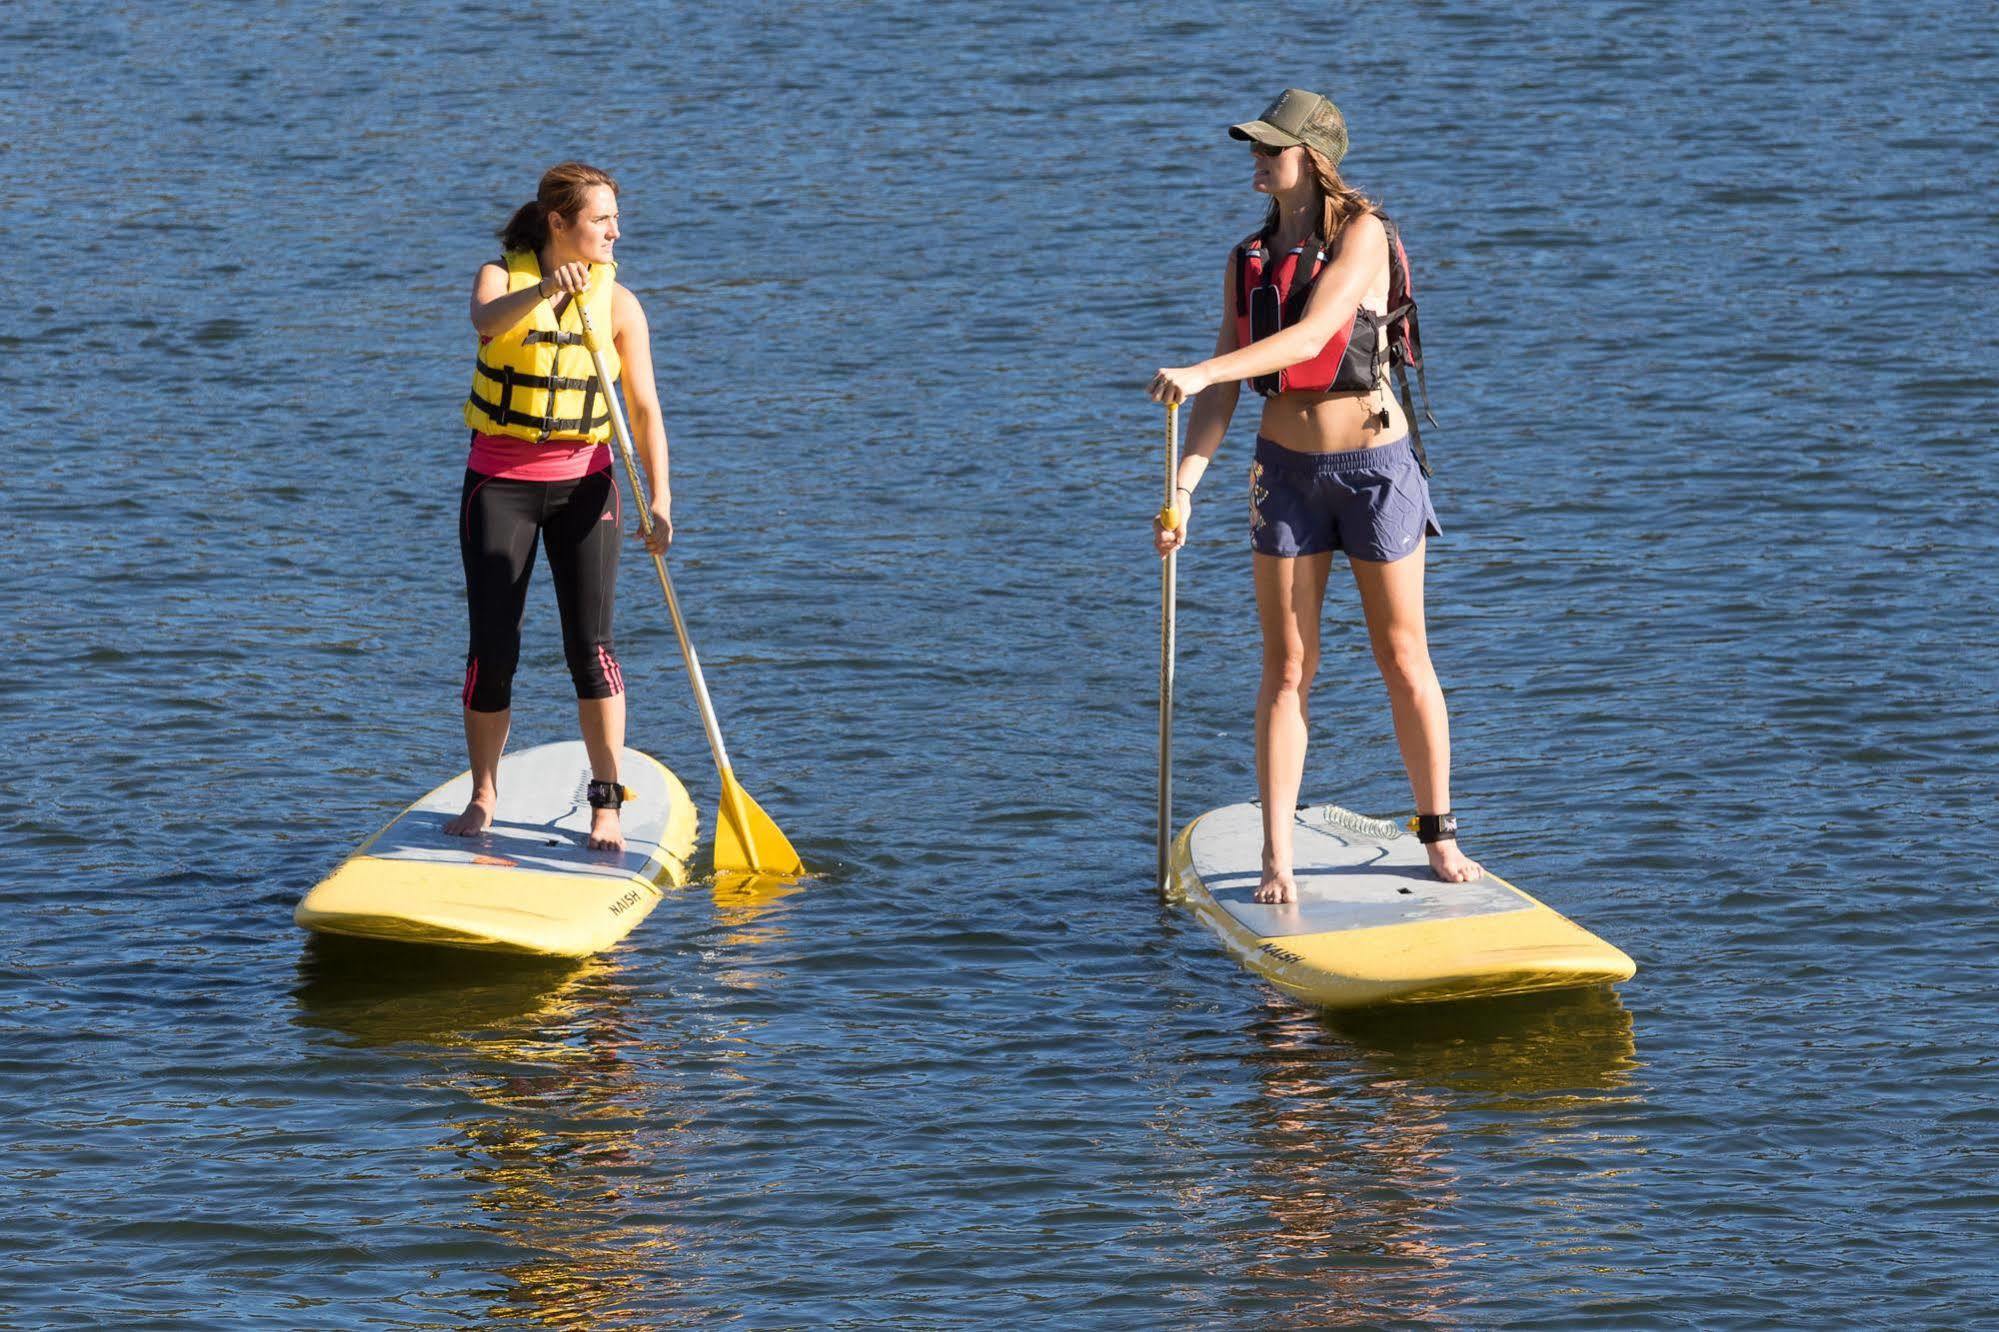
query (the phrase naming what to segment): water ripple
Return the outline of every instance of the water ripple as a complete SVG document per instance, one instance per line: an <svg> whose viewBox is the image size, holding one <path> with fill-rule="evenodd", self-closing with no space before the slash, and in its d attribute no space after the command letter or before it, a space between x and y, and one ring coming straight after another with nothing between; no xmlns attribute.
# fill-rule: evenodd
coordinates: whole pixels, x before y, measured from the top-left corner
<svg viewBox="0 0 1999 1332"><path fill-rule="evenodd" d="M290 6L281 26L214 9L11 15L0 110L38 130L0 149L37 197L11 213L18 253L55 258L0 333L16 460L2 495L13 579L0 631L0 909L0 1319L40 1326L836 1325L1766 1327L1975 1326L1997 1306L1999 1119L1988 1106L1999 934L1974 836L1994 810L1999 623L1984 520L1999 498L1985 427L1995 402L1988 128L1999 43L1957 9L1441 5L1347 20L1299 5L1262 15L1349 110L1355 178L1396 211L1420 272L1440 466L1430 634L1453 705L1456 797L1479 853L1640 960L1625 989L1388 1017L1326 1019L1266 993L1149 889L1156 568L1144 547L1160 430L1137 392L1152 367L1205 349L1221 255L1259 214L1221 125L1254 109L1238 16L1214 6L985 9L892 2L868 7L633 10L608 48L594 17ZM394 809L457 764L462 612L453 539L467 279L533 165L466 142L518 115L518 90L580 87L546 153L603 159L625 182L621 276L647 301L676 460L677 574L739 773L821 873L770 899L696 883L609 958L560 968L302 943L288 920L297 895ZM1236 493L1249 428L1237 425L1182 562L1179 816L1246 792L1257 653ZM1334 580L1307 793L1390 814L1409 802L1350 591ZM636 742L716 797L671 633L634 559L619 616ZM519 689L520 741L559 738L572 723L552 608L536 586Z"/></svg>

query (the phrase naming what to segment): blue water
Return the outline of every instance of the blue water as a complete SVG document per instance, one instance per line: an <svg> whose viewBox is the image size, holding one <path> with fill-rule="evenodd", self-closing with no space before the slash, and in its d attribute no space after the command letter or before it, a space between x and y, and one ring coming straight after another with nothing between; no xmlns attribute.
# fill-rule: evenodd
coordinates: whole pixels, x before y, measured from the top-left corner
<svg viewBox="0 0 1999 1332"><path fill-rule="evenodd" d="M1985 833L1999 785L1999 574L1993 570L1996 24L1982 6L799 5L563 8L29 4L0 11L0 163L12 260L0 329L0 549L0 1324L22 1327L824 1326L1999 1327L1999 927ZM1622 989L1367 1020L1322 1018L1263 988L1150 889L1160 420L1141 386L1210 345L1225 249L1258 220L1244 152L1219 134L1290 82L1330 92L1352 122L1351 175L1400 219L1415 262L1438 430L1430 637L1451 704L1467 849L1638 959ZM454 529L472 273L543 165L574 154L623 181L621 276L649 309L674 455L677 577L740 776L821 874L775 901L678 892L608 958L556 970L309 946L289 921L297 897L402 803L458 769L463 617ZM1238 485L1254 426L1246 407L1200 500L1182 573L1177 816L1247 797L1256 646ZM1334 579L1305 794L1388 815L1409 805L1351 592ZM662 606L633 558L618 621L636 743L680 771L710 813L716 788ZM530 608L515 743L565 738L573 717L545 578Z"/></svg>

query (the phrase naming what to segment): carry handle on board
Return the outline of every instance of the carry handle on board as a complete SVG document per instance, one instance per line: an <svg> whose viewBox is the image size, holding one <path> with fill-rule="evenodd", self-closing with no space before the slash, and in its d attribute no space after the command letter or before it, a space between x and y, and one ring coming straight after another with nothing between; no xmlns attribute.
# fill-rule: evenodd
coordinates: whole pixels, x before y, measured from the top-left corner
<svg viewBox="0 0 1999 1332"><path fill-rule="evenodd" d="M1177 548L1168 552L1162 562L1162 606L1159 699L1159 743L1157 832L1157 885L1162 896L1169 892L1171 829L1171 753L1174 664L1176 649L1176 598ZM1179 463L1178 402L1166 403L1166 457L1164 505L1159 516L1161 525L1170 531L1180 524L1175 495Z"/></svg>
<svg viewBox="0 0 1999 1332"><path fill-rule="evenodd" d="M785 835L735 779L698 659L688 634L669 573L662 557L648 547L666 600L710 747L720 775L721 792L714 846L714 861L717 872L748 872L779 876L803 875L804 865ZM649 539L653 526L618 388L607 371L602 344L582 298L573 302L582 321L585 341L607 402L611 421L634 498L642 532Z"/></svg>

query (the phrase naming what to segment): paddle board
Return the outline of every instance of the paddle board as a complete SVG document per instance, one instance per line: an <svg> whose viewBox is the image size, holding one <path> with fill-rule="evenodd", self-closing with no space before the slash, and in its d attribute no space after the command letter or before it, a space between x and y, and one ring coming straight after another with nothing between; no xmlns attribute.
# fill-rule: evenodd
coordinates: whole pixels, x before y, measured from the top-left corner
<svg viewBox="0 0 1999 1332"><path fill-rule="evenodd" d="M1422 1003L1616 983L1634 975L1635 965L1626 954L1490 872L1470 883L1444 883L1432 876L1422 844L1403 826L1327 804L1296 811L1294 865L1298 902L1277 906L1251 900L1260 878L1262 831L1260 807L1245 802L1208 812L1187 825L1175 845L1168 890L1215 931L1241 964L1298 1000L1327 1009Z"/></svg>
<svg viewBox="0 0 1999 1332"><path fill-rule="evenodd" d="M442 826L462 811L473 788L469 770L410 805L302 898L294 920L307 930L362 938L579 958L607 949L630 932L660 901L662 885L684 885L696 838L697 814L682 783L657 760L630 748L622 750L621 779L631 794L620 813L626 848L621 852L588 850L590 768L584 744L571 740L507 754L499 768L499 802L492 827L477 837L446 836Z"/></svg>

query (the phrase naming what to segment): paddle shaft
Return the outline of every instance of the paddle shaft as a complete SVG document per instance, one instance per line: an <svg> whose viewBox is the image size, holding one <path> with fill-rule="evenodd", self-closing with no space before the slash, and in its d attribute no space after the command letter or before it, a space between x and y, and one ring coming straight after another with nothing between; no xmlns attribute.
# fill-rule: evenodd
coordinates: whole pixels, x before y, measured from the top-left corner
<svg viewBox="0 0 1999 1332"><path fill-rule="evenodd" d="M714 760L722 776L725 794L735 785L731 767L697 655L687 631L670 575L661 555L648 548L662 588ZM634 447L617 387L610 376L593 324L580 296L573 303L584 325L586 344L607 402L613 429L633 494L642 534L649 540L653 529L646 493L636 461ZM742 826L748 822L740 810L732 811Z"/></svg>
<svg viewBox="0 0 1999 1332"><path fill-rule="evenodd" d="M1167 892L1170 871L1172 758L1171 754L1174 671L1176 651L1176 604L1177 548L1167 553L1162 562L1162 605L1159 698L1159 743L1157 832L1157 881L1160 892ZM1166 421L1165 510L1173 511L1179 465L1178 403L1168 403Z"/></svg>

